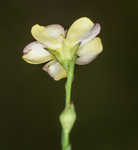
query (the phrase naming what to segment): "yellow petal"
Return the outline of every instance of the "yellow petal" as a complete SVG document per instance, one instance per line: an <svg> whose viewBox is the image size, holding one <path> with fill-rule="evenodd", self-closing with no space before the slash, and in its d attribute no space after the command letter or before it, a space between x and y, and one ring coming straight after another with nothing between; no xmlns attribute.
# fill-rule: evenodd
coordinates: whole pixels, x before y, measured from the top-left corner
<svg viewBox="0 0 138 150"><path fill-rule="evenodd" d="M88 43L81 47L80 48L77 53L78 57L79 56L76 61L76 64L83 65L89 64L91 62L102 52L103 48L102 44L101 39L97 37L90 41Z"/></svg>
<svg viewBox="0 0 138 150"><path fill-rule="evenodd" d="M77 58L76 63L76 64L81 65L85 65L90 63L95 59L97 55L93 54L87 54L82 56L81 56Z"/></svg>
<svg viewBox="0 0 138 150"><path fill-rule="evenodd" d="M66 77L67 75L65 70L61 65L61 64L56 61L52 61L48 63L43 67L44 72L45 71L48 72L51 77L55 80L59 80Z"/></svg>
<svg viewBox="0 0 138 150"><path fill-rule="evenodd" d="M83 37L90 31L94 24L90 19L86 17L83 17L79 19L74 22L69 29L67 35L66 42L67 40L70 44L74 45Z"/></svg>
<svg viewBox="0 0 138 150"><path fill-rule="evenodd" d="M60 49L62 46L62 42L64 38L65 34L64 28L61 26L56 24L47 26L46 27L42 26L41 26L37 24L38 25L35 25L33 26L31 31L32 35L36 40L45 45L46 48L49 48L55 50Z"/></svg>
<svg viewBox="0 0 138 150"><path fill-rule="evenodd" d="M44 63L54 58L45 48L44 50L44 46L38 42L33 42L31 43L24 48L23 52L24 54L22 58L27 62L31 64L39 64Z"/></svg>
<svg viewBox="0 0 138 150"><path fill-rule="evenodd" d="M99 37L97 37L87 43L81 47L79 49L77 53L78 56L82 56L88 54L96 54L97 55L102 52L103 48L101 40Z"/></svg>
<svg viewBox="0 0 138 150"><path fill-rule="evenodd" d="M100 24L96 24L98 23L94 24L94 25L91 29L85 36L80 39L81 45L82 47L84 45L88 42L94 39L100 32L101 28Z"/></svg>

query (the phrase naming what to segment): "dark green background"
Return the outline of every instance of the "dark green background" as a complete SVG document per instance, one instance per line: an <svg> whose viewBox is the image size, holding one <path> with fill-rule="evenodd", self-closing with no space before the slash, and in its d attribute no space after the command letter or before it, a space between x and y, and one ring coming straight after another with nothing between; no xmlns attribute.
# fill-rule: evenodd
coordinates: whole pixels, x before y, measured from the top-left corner
<svg viewBox="0 0 138 150"><path fill-rule="evenodd" d="M138 61L137 63L138 55L138 1L136 0L84 0L74 0L70 1L64 0L44 0L10 0L1 2L1 22L1 33L0 37L1 49L1 63L4 67L1 67L1 90L0 111L1 118L0 127L0 150L61 150L60 145L60 133L61 131L58 117L64 106L64 86L65 80L56 82L51 79L48 74L41 70L42 65L31 65L24 62L21 58L23 49L25 45L34 40L30 33L31 26L37 23L43 25L58 23L68 28L73 21L80 17L85 16L89 17L95 22L101 23L102 31L100 35L103 41L104 51L93 63L85 66L76 66L75 80L73 87L73 94L72 99L76 106L78 118L71 135L71 139L73 146L73 150L138 150Z"/></svg>

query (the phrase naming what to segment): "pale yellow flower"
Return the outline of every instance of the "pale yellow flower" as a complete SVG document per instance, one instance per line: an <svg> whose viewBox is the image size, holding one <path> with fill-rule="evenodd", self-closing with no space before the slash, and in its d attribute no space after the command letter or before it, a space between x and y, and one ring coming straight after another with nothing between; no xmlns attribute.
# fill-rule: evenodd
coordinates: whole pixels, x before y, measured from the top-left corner
<svg viewBox="0 0 138 150"><path fill-rule="evenodd" d="M23 53L24 53L23 58L26 62L33 64L39 64L48 62L43 68L43 70L48 72L50 76L56 80L59 80L66 77L67 74L62 62L69 60L71 60L74 56L72 55L77 55L76 64L81 65L89 64L92 61L101 53L103 49L101 40L99 37L95 37L100 33L100 25L98 24L94 24L90 19L86 17L82 17L74 22L71 26L67 32L65 32L64 28L60 25L57 24L51 25L46 26L46 27L38 25L38 24L33 26L31 31L32 35L37 41L31 43L24 48ZM73 47L78 44L80 46L75 54L72 51Z"/></svg>

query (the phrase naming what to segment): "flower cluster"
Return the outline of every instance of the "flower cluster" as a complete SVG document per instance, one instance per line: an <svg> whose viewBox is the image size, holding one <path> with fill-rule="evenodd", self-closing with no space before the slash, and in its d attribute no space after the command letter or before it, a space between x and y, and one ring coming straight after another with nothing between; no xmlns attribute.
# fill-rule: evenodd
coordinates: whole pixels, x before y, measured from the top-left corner
<svg viewBox="0 0 138 150"><path fill-rule="evenodd" d="M34 25L31 30L32 35L36 40L25 47L23 51L23 59L27 62L33 64L39 64L48 62L43 68L44 71L48 72L51 77L56 80L59 80L66 77L67 75L67 70L65 66L65 62L67 62L71 60L75 57L75 63L79 65L83 65L88 64L92 61L101 53L103 49L101 40L99 37L95 37L100 33L100 25L98 24L94 24L90 19L86 17L82 17L74 22L71 26L68 31L65 31L63 27L61 25L55 24L46 26Z"/></svg>

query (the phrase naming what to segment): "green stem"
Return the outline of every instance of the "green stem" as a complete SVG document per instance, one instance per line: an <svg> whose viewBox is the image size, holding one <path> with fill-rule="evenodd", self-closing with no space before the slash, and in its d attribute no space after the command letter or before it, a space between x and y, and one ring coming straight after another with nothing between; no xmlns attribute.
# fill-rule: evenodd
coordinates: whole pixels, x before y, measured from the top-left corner
<svg viewBox="0 0 138 150"><path fill-rule="evenodd" d="M69 143L69 134L64 132L64 129L62 132L62 150L68 150L66 149L70 146Z"/></svg>
<svg viewBox="0 0 138 150"><path fill-rule="evenodd" d="M68 62L67 65L68 70L67 73L67 79L65 87L66 93L66 97L65 108L69 106L71 102L71 91L73 79L74 76L75 62L76 61L72 60ZM62 133L62 150L71 150L69 139L70 135L70 133L66 133L63 128Z"/></svg>
<svg viewBox="0 0 138 150"><path fill-rule="evenodd" d="M65 85L66 93L66 107L69 103L70 105L71 97L71 91L73 79L74 73L74 61L70 61L68 68L67 78L66 87Z"/></svg>
<svg viewBox="0 0 138 150"><path fill-rule="evenodd" d="M70 50L71 54L72 58L71 56L72 59L69 58L71 57L66 57L66 60L65 57L66 56L68 56L68 51L64 51L66 52L66 55L64 54L63 60L62 58L60 61L61 63L65 69L67 73L67 80L65 86L66 95L65 108L61 115L60 114L60 119L63 130L62 128L62 150L71 150L70 141L69 142L70 134L71 130L75 122L76 118L76 114L74 106L71 102L71 94L72 84L74 76L75 63L76 59L77 58L76 53L80 45L80 43L77 44Z"/></svg>

